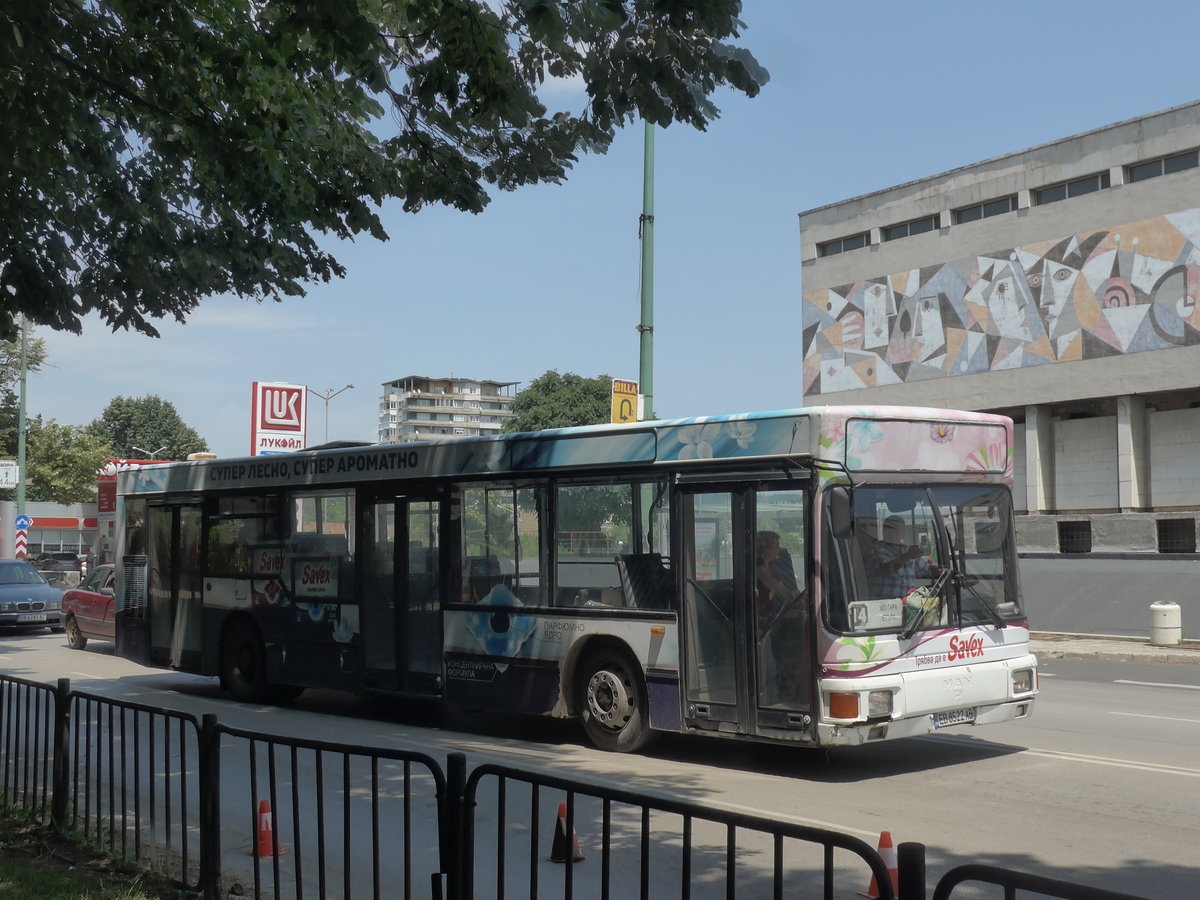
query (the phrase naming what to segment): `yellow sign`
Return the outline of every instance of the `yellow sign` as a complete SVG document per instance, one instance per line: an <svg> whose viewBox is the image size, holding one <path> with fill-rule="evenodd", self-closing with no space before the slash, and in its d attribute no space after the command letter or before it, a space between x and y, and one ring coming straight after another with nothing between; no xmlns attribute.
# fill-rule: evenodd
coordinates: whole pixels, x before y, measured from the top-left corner
<svg viewBox="0 0 1200 900"><path fill-rule="evenodd" d="M612 384L611 407L611 423L638 422L638 386L636 382L613 379Z"/></svg>

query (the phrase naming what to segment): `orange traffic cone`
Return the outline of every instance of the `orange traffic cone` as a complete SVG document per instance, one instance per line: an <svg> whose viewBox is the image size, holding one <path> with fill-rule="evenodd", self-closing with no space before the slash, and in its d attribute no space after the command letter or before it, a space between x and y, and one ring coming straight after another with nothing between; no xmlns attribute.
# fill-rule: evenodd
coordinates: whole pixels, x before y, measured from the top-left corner
<svg viewBox="0 0 1200 900"><path fill-rule="evenodd" d="M273 816L269 800L264 799L259 801L257 818L258 822L257 827L256 857L261 858L271 857L287 852L278 842L275 838L273 827Z"/></svg>
<svg viewBox="0 0 1200 900"><path fill-rule="evenodd" d="M882 831L879 840L878 853L887 868L893 896L899 896L897 859L893 844L891 835L889 831ZM869 887L865 892L861 891L857 894L870 900L876 900L880 896L877 878L873 875Z"/></svg>
<svg viewBox="0 0 1200 900"><path fill-rule="evenodd" d="M572 827L570 841L570 853L568 857L568 845L566 831L567 805L564 801L559 806L551 853L550 861L560 863L581 861L585 858L580 851L577 837Z"/></svg>

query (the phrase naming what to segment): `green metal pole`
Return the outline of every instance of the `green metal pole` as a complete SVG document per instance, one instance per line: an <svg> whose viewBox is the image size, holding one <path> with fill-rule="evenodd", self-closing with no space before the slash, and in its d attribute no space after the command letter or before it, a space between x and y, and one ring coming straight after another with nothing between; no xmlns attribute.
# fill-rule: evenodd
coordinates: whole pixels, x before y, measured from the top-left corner
<svg viewBox="0 0 1200 900"><path fill-rule="evenodd" d="M16 516L23 516L25 512L26 450L26 404L27 360L27 321L22 314L20 322L21 345L20 352L18 429L18 479L16 491Z"/></svg>
<svg viewBox="0 0 1200 900"><path fill-rule="evenodd" d="M643 419L650 420L655 418L653 406L653 237L654 215L654 125L647 121L645 125L643 197L643 210L639 223L639 232L641 240L641 317L639 326L640 344L639 389L643 397Z"/></svg>

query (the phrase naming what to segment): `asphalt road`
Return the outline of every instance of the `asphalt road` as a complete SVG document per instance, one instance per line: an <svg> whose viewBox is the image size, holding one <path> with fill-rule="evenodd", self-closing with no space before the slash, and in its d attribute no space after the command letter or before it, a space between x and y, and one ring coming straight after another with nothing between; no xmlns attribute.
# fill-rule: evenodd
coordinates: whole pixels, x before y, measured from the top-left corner
<svg viewBox="0 0 1200 900"><path fill-rule="evenodd" d="M65 674L78 689L196 712L215 712L223 722L270 732L418 750L442 759L452 750L467 754L469 768L489 761L831 828L875 843L881 831L927 845L929 883L957 864L982 862L1155 898L1191 897L1200 874L1200 753L1200 666L1054 660L1042 664L1039 704L1032 719L986 728L949 729L934 736L827 753L667 735L638 757L591 750L572 723L457 712L439 713L411 705L382 703L325 691L309 691L290 709L241 706L224 698L211 680L145 669L111 656L111 646L95 643L83 652L68 651L58 636L0 636L1 669L9 674L49 682ZM235 809L226 816L226 867L246 871L251 819L248 809ZM599 838L590 812L582 810L577 834L588 861L575 867L576 896L591 896L584 885L595 872ZM656 862L654 896L677 895L678 858L668 853ZM528 860L529 810L509 817L510 855ZM546 862L541 882L545 896L561 896L564 867ZM720 895L722 886L696 865L694 896ZM544 798L538 813L542 839L548 841L554 825L553 798ZM753 872L765 862L759 848L748 843L738 850ZM621 867L618 877L636 884L636 865ZM245 779L235 766L223 766L223 779ZM750 881L746 896L756 896L766 881ZM495 859L485 836L479 858ZM699 855L721 855L720 839ZM622 841L636 849L636 841L622 832Z"/></svg>

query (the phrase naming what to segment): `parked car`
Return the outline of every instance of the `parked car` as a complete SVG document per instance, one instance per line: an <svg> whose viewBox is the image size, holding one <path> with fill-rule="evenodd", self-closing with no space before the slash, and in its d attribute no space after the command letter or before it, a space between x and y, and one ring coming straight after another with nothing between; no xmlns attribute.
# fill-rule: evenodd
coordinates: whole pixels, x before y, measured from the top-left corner
<svg viewBox="0 0 1200 900"><path fill-rule="evenodd" d="M85 647L89 638L104 640L114 640L114 585L115 567L111 564L97 566L79 586L64 592L62 600L62 613L69 647L80 649Z"/></svg>
<svg viewBox="0 0 1200 900"><path fill-rule="evenodd" d="M39 571L81 571L81 560L78 554L72 551L52 551L41 554L33 561Z"/></svg>
<svg viewBox="0 0 1200 900"><path fill-rule="evenodd" d="M64 629L61 624L61 605L62 591L50 585L37 569L24 560L14 559L0 560L0 627L35 628L48 627L53 631L61 633Z"/></svg>

